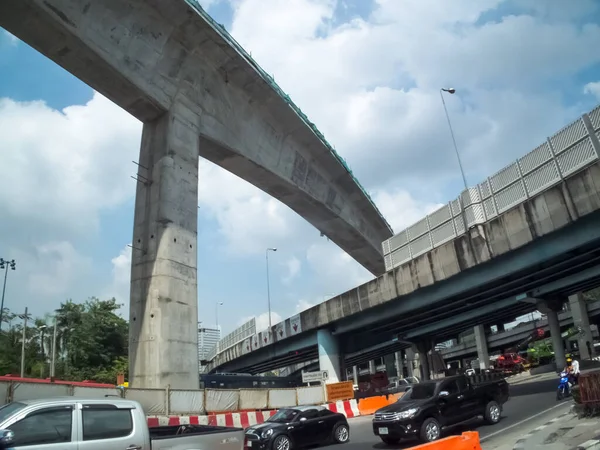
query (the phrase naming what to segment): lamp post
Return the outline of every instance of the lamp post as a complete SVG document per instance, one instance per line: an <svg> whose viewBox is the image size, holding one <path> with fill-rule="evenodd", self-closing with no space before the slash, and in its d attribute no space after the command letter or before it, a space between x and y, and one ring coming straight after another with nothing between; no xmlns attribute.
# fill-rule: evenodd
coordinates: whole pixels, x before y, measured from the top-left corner
<svg viewBox="0 0 600 450"><path fill-rule="evenodd" d="M21 378L24 378L25 368L25 359L26 339L27 321L29 317L27 306L23 315L19 315L19 318L23 319L22 342L21 357L21 361L20 374Z"/></svg>
<svg viewBox="0 0 600 450"><path fill-rule="evenodd" d="M3 318L4 306L5 294L7 279L8 272L9 268L12 270L16 270L16 262L14 259L10 261L0 258L0 270L5 269L4 280L3 284L2 297L0 303L0 330L1 332Z"/></svg>
<svg viewBox="0 0 600 450"><path fill-rule="evenodd" d="M271 312L270 286L269 273L269 251L276 252L278 248L267 248L265 253L266 257L266 276L267 286L268 308L268 313L269 333L269 337L271 332L272 327Z"/></svg>
<svg viewBox="0 0 600 450"><path fill-rule="evenodd" d="M218 310L219 306L223 306L224 303L222 302L217 302L215 307L216 323L216 329L219 330L219 323ZM220 332L219 334L219 339L220 337Z"/></svg>
<svg viewBox="0 0 600 450"><path fill-rule="evenodd" d="M444 98L443 92L451 94L455 94L456 90L453 88L440 88L440 95L443 105L445 113L448 123L455 151L461 173L463 180L465 190L468 190L468 187L466 177L463 168L459 152L457 146L453 130L447 109Z"/></svg>

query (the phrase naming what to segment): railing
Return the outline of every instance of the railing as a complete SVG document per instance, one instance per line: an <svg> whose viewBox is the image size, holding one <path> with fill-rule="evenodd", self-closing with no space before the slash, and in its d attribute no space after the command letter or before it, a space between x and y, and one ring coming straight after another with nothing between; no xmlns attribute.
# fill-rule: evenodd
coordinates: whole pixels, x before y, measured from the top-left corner
<svg viewBox="0 0 600 450"><path fill-rule="evenodd" d="M483 224L534 196L558 184L576 172L598 161L600 154L598 140L600 136L600 105L590 112L557 132L544 143L476 186L462 192L459 197L382 243L386 271L397 267L465 233L465 217L468 229L479 224Z"/></svg>
<svg viewBox="0 0 600 450"><path fill-rule="evenodd" d="M227 31L223 25L216 22L202 7L197 0L185 0L189 5L236 51L259 75L289 106L314 134L328 150L336 160L340 163L363 193L371 205L383 220L391 231L391 227L381 213L369 194L359 182L344 159L340 156L317 128L283 90L279 86L271 75L266 72L251 56Z"/></svg>

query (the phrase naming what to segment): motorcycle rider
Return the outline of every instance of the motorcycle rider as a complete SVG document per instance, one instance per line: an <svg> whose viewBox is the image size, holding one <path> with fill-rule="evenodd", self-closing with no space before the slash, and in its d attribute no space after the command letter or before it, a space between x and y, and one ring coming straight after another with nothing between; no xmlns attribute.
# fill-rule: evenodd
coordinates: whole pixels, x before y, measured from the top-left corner
<svg viewBox="0 0 600 450"><path fill-rule="evenodd" d="M571 368L570 373L572 381L571 381L573 385L577 385L580 372L579 366L579 362L575 359L573 359L570 364Z"/></svg>

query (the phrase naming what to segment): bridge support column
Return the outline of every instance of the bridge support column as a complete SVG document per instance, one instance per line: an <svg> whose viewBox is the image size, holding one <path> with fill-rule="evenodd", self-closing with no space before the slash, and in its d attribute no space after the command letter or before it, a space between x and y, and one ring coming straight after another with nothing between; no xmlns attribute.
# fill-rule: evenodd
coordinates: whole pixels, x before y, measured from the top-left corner
<svg viewBox="0 0 600 450"><path fill-rule="evenodd" d="M595 355L593 344L593 337L590 325L587 304L582 294L579 293L569 296L569 304L573 319L574 326L580 329L581 333L577 337L579 351L581 360L592 359Z"/></svg>
<svg viewBox="0 0 600 450"><path fill-rule="evenodd" d="M503 332L505 331L505 327L504 323L498 323L497 325L496 323L497 332Z"/></svg>
<svg viewBox="0 0 600 450"><path fill-rule="evenodd" d="M428 353L431 348L431 342L429 340L418 343L414 345L414 351L418 353L418 357L420 368L420 379L426 381L431 379L431 374Z"/></svg>
<svg viewBox="0 0 600 450"><path fill-rule="evenodd" d="M490 364L489 353L488 353L486 333L485 332L485 327L482 325L478 325L474 327L474 332L476 344L477 353L479 362L480 369L484 370L489 368Z"/></svg>
<svg viewBox="0 0 600 450"><path fill-rule="evenodd" d="M407 369L408 377L421 377L420 371L420 367L419 362L417 358L417 352L414 346L406 350Z"/></svg>
<svg viewBox="0 0 600 450"><path fill-rule="evenodd" d="M358 368L355 364L352 368L353 372L353 383L354 385L358 385Z"/></svg>
<svg viewBox="0 0 600 450"><path fill-rule="evenodd" d="M384 359L386 373L388 377L398 376L398 374L396 362L395 353L393 354L385 355L383 359Z"/></svg>
<svg viewBox="0 0 600 450"><path fill-rule="evenodd" d="M559 371L565 367L566 363L564 344L561 334L560 324L558 316L558 312L562 310L563 301L556 299L552 299L550 300L542 300L537 303L538 310L547 316L554 352L556 365L556 370Z"/></svg>
<svg viewBox="0 0 600 450"><path fill-rule="evenodd" d="M319 368L321 371L326 370L328 371L329 377L326 384L341 382L342 378L342 357L336 337L332 335L330 331L325 329L319 329L317 332L318 356L319 360Z"/></svg>
<svg viewBox="0 0 600 450"><path fill-rule="evenodd" d="M368 366L369 374L375 374L376 372L376 367L375 362L374 360L370 360L368 363Z"/></svg>
<svg viewBox="0 0 600 450"><path fill-rule="evenodd" d="M402 351L397 351L399 352L395 352L394 357L395 366L396 370L396 373L399 378L404 378L403 363Z"/></svg>
<svg viewBox="0 0 600 450"><path fill-rule="evenodd" d="M174 115L169 112L154 121L143 125L136 194L132 248L129 336L129 378L131 386L137 388L152 388L199 389L198 348L197 249L197 214L199 137Z"/></svg>

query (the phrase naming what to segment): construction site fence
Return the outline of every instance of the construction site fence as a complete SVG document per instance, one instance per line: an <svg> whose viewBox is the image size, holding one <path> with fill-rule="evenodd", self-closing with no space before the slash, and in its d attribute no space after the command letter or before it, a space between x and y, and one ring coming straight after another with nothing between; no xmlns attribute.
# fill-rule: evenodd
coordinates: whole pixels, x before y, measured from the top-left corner
<svg viewBox="0 0 600 450"><path fill-rule="evenodd" d="M325 391L322 386L275 389L211 389L197 390L159 389L108 388L80 387L66 384L2 381L0 385L0 405L11 402L46 398L70 396L90 398L104 398L108 396L116 396L140 402L147 415L201 415L210 413L278 409L288 407L323 404L327 402Z"/></svg>

